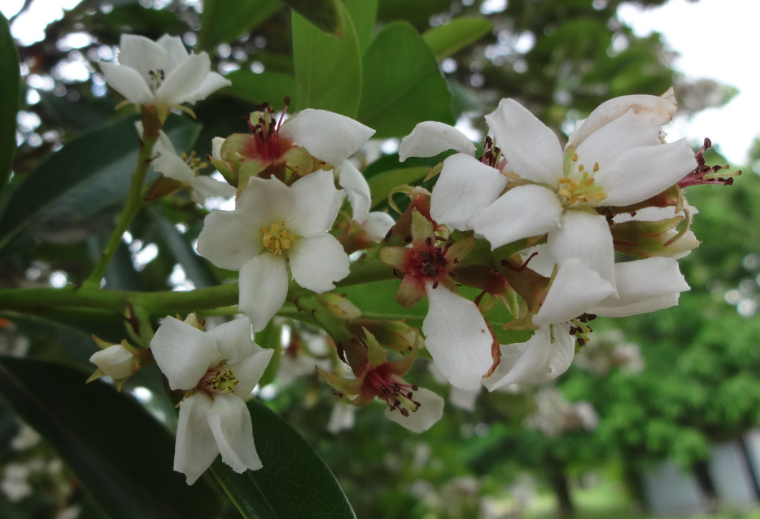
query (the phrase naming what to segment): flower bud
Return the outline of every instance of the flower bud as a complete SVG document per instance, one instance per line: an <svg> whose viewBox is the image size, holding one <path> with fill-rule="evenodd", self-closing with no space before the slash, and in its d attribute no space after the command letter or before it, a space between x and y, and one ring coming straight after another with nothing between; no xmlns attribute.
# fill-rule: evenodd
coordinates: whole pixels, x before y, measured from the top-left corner
<svg viewBox="0 0 760 519"><path fill-rule="evenodd" d="M137 358L128 350L120 344L116 344L94 354L90 357L90 361L96 365L104 374L109 376L115 380L125 378L133 374L137 369Z"/></svg>

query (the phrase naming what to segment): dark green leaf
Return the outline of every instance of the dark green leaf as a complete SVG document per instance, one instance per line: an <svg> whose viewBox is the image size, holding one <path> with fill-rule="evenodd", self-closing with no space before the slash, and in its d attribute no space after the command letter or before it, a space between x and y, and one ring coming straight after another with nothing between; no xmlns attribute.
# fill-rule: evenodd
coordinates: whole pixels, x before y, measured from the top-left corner
<svg viewBox="0 0 760 519"><path fill-rule="evenodd" d="M371 205L373 208L385 201L392 190L398 186L407 184L411 184L425 177L431 169L423 166L419 167L398 169L384 172L374 176L368 180L372 197Z"/></svg>
<svg viewBox="0 0 760 519"><path fill-rule="evenodd" d="M313 108L328 110L355 118L359 107L361 91L362 73L361 56L356 31L350 17L342 3L338 1L338 6L345 18L345 29L342 39L338 39L321 31L300 14L293 12L293 39L296 86L296 109Z"/></svg>
<svg viewBox="0 0 760 519"><path fill-rule="evenodd" d="M255 334L255 342L264 349L273 349L274 353L266 369L259 382L260 387L266 386L275 380L280 364L282 349L281 339L282 327L280 324L276 324L275 320L271 320L266 327L262 331Z"/></svg>
<svg viewBox="0 0 760 519"><path fill-rule="evenodd" d="M188 30L186 23L179 19L173 11L148 9L136 3L131 5L115 6L111 12L104 14L101 18L103 25L111 31L120 34L127 25L134 33L157 38L166 33L173 34Z"/></svg>
<svg viewBox="0 0 760 519"><path fill-rule="evenodd" d="M343 38L347 32L346 21L349 17L346 12L342 7L340 0L282 0L282 2L290 7L304 18L326 33L334 35L339 38Z"/></svg>
<svg viewBox="0 0 760 519"><path fill-rule="evenodd" d="M376 37L365 54L363 60L362 96L358 120L377 131L375 137L383 138L406 136L418 122L433 120L453 124L452 98L445 81L439 70L435 55L412 26L404 22L395 22L386 26Z"/></svg>
<svg viewBox="0 0 760 519"><path fill-rule="evenodd" d="M126 118L83 135L66 145L59 151L53 154L31 174L15 192L8 204L0 222L0 247L19 232L32 224L46 226L46 232L50 233L56 228L83 222L98 212L122 200L128 193L131 178L138 156L138 140L133 118ZM200 125L192 122L186 117L171 117L167 123L165 130L178 152L188 151L200 131ZM148 182L155 178L154 173L148 176Z"/></svg>
<svg viewBox="0 0 760 519"><path fill-rule="evenodd" d="M277 0L205 0L203 12L201 14L201 28L198 34L198 49L203 50L208 50L222 43L231 42L243 34L250 31L259 26L284 6Z"/></svg>
<svg viewBox="0 0 760 519"><path fill-rule="evenodd" d="M276 72L265 72L257 74L249 70L240 69L226 76L233 84L229 87L224 88L221 93L233 96L250 102L256 105L267 102L277 107L288 95L293 101L295 92L295 79L293 75Z"/></svg>
<svg viewBox="0 0 760 519"><path fill-rule="evenodd" d="M25 421L48 441L77 476L85 489L100 506L106 517L114 519L164 519L211 518L219 515L219 500L209 482L201 480L191 487L187 486L182 475L173 471L174 438L132 398L119 393L112 387L101 381L85 384L89 372L63 364L46 361L1 357L0 362L0 393Z"/></svg>
<svg viewBox="0 0 760 519"><path fill-rule="evenodd" d="M440 59L447 57L468 46L490 32L493 26L490 20L481 18L456 18L447 24L436 27L429 30L422 36L424 40L434 52L437 58Z"/></svg>
<svg viewBox="0 0 760 519"><path fill-rule="evenodd" d="M219 482L246 519L354 519L355 515L337 481L326 465L297 432L261 402L253 399L248 405L251 415L256 448L263 464L263 469L236 474L218 458L211 468Z"/></svg>
<svg viewBox="0 0 760 519"><path fill-rule="evenodd" d="M20 92L19 67L18 54L6 18L0 13L0 79L0 97L3 101L0 105L0 194L7 183L10 175L12 163L16 147L16 118Z"/></svg>
<svg viewBox="0 0 760 519"><path fill-rule="evenodd" d="M358 37L361 53L363 54L369 46L372 40L374 28L376 22L378 9L378 0L343 0L344 3L352 19Z"/></svg>

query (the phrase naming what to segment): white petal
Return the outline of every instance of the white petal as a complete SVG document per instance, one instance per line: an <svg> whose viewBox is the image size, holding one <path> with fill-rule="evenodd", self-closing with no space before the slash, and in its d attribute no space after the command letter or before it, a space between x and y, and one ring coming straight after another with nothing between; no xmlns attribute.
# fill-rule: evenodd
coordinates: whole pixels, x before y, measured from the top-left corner
<svg viewBox="0 0 760 519"><path fill-rule="evenodd" d="M213 404L213 400L208 396L202 393L198 393L182 401L179 406L179 416L175 447L174 470L185 474L188 485L192 485L209 467L220 452L208 423L207 415Z"/></svg>
<svg viewBox="0 0 760 519"><path fill-rule="evenodd" d="M346 161L342 165L339 177L339 184L345 191L352 209L353 220L363 223L369 213L371 202L371 197L369 185L360 171L350 162Z"/></svg>
<svg viewBox="0 0 760 519"><path fill-rule="evenodd" d="M669 308L677 305L679 300L679 294L671 294L655 298L646 300L622 306L599 306L592 309L590 312L603 317L625 317L653 312Z"/></svg>
<svg viewBox="0 0 760 519"><path fill-rule="evenodd" d="M429 282L426 287L429 300L429 309L423 325L426 346L439 370L451 384L462 389L475 390L480 386L481 379L491 368L493 361L491 351L493 340L484 318L477 307L473 302L458 295L441 286L434 290Z"/></svg>
<svg viewBox="0 0 760 519"><path fill-rule="evenodd" d="M432 157L448 150L452 150L474 156L476 152L476 148L469 138L455 128L444 123L433 121L426 121L417 124L411 133L402 140L399 147L399 161L403 162L410 157Z"/></svg>
<svg viewBox="0 0 760 519"><path fill-rule="evenodd" d="M207 415L209 425L224 462L236 472L241 473L247 469L256 470L264 467L255 448L250 414L243 400L237 396L224 393L216 393L214 397L214 403Z"/></svg>
<svg viewBox="0 0 760 519"><path fill-rule="evenodd" d="M121 345L116 344L95 353L90 357L90 361L96 365L104 373L114 379L120 379L130 376L134 371L134 355Z"/></svg>
<svg viewBox="0 0 760 519"><path fill-rule="evenodd" d="M673 143L629 149L621 154L609 168L598 172L595 178L608 195L602 204L612 206L625 206L643 201L664 191L675 184L697 167L697 163L692 150L685 139Z"/></svg>
<svg viewBox="0 0 760 519"><path fill-rule="evenodd" d="M543 326L525 343L505 345L501 346L502 356L501 363L492 376L484 380L483 384L490 392L511 384L522 382L535 383L545 382L555 378L566 371L572 362L575 348L575 341L569 334L569 326L562 324L548 326Z"/></svg>
<svg viewBox="0 0 760 519"><path fill-rule="evenodd" d="M597 273L614 287L615 280L614 273L614 251L612 237L606 217L577 210L568 210L563 215L560 227L549 232L548 237L549 252L555 257L560 265L568 259L573 258L579 259L586 266Z"/></svg>
<svg viewBox="0 0 760 519"><path fill-rule="evenodd" d="M547 244L542 244L524 250L520 252L520 255L525 262L535 253L537 254L529 261L529 268L541 275L546 277L550 277L557 262L555 258L550 254Z"/></svg>
<svg viewBox="0 0 760 519"><path fill-rule="evenodd" d="M654 123L644 115L637 115L633 110L629 111L605 126L599 131L593 133L582 143L577 147L578 163L589 169L593 169L595 163L599 164L601 170L609 167L621 153L631 148L658 145L662 144L659 137L660 131L660 126Z"/></svg>
<svg viewBox="0 0 760 519"><path fill-rule="evenodd" d="M210 61L206 52L199 55L192 54L189 58L170 73L166 75L165 79L157 90L156 97L158 101L171 105L179 104L188 101L193 101L196 99L190 95L198 89L209 73L210 69Z"/></svg>
<svg viewBox="0 0 760 519"><path fill-rule="evenodd" d="M615 272L619 298L607 298L599 303L599 307L621 307L635 304L645 301L674 295L689 290L689 286L680 272L678 263L675 259L659 257L654 257L645 259L615 264ZM598 313L593 310L589 313Z"/></svg>
<svg viewBox="0 0 760 519"><path fill-rule="evenodd" d="M453 406L466 411L474 411L476 401L480 392L480 388L473 391L461 389L451 385L449 395L449 401Z"/></svg>
<svg viewBox="0 0 760 519"><path fill-rule="evenodd" d="M496 138L496 144L501 150L507 162L505 170L513 171L523 178L537 182L554 185L563 172L563 165L562 149L555 133L519 103L511 99L502 99L495 111L485 116L489 128Z"/></svg>
<svg viewBox="0 0 760 519"><path fill-rule="evenodd" d="M391 410L386 407L384 414L390 420L416 433L421 433L427 430L433 425L439 421L443 415L444 399L438 395L424 388L419 388L413 395L413 399L420 405L416 412L410 412L408 417L403 416L399 410Z"/></svg>
<svg viewBox="0 0 760 519"><path fill-rule="evenodd" d="M189 55L180 37L176 36L169 36L168 33L155 42L166 51L167 57L167 62L164 68L165 73L168 74L178 66L188 59Z"/></svg>
<svg viewBox="0 0 760 519"><path fill-rule="evenodd" d="M249 399L253 390L258 383L265 371L274 353L274 349L263 349L255 345L257 351L240 359L232 364L228 364L229 368L234 369L235 375L239 383L234 390L236 395L245 400Z"/></svg>
<svg viewBox="0 0 760 519"><path fill-rule="evenodd" d="M196 173L182 158L163 146L161 146L152 160L151 167L156 171L163 174L166 177L182 182L186 182L190 181L196 177Z"/></svg>
<svg viewBox="0 0 760 519"><path fill-rule="evenodd" d="M309 238L320 235L331 228L337 214L335 201L338 196L342 199L342 191L335 188L333 175L331 171L320 170L298 180L291 186L291 190L295 196L295 204L291 220L287 224L288 229L297 235Z"/></svg>
<svg viewBox="0 0 760 519"><path fill-rule="evenodd" d="M675 98L671 89L662 96L638 95L621 96L604 102L592 112L582 125L576 128L570 136L567 146L577 147L592 134L632 109L636 114L646 118L654 124L662 125L670 121L677 107Z"/></svg>
<svg viewBox="0 0 760 519"><path fill-rule="evenodd" d="M456 230L469 230L469 222L473 215L493 202L501 193L507 183L507 178L497 170L483 163L468 155L460 153L447 158L443 163L443 167L432 194L431 201L431 216L437 223L446 225Z"/></svg>
<svg viewBox="0 0 760 519"><path fill-rule="evenodd" d="M199 175L194 177L188 182L196 196L196 200L203 205L206 197L218 197L229 198L234 196L236 192L235 188L231 186L226 182L217 180L209 176Z"/></svg>
<svg viewBox="0 0 760 519"><path fill-rule="evenodd" d="M236 210L241 210L250 214L252 218L262 222L266 225L280 221L289 221L292 216L296 198L295 193L277 178L262 179L257 177L251 177L248 185L240 195L236 202Z"/></svg>
<svg viewBox="0 0 760 519"><path fill-rule="evenodd" d="M342 402L343 401L338 401L333 406L328 424L326 427L329 433L336 434L341 430L353 428L355 420L355 413L356 407Z"/></svg>
<svg viewBox="0 0 760 519"><path fill-rule="evenodd" d="M210 72L196 89L185 96L186 101L193 103L197 101L202 100L218 90L231 85L231 81L227 79L215 72Z"/></svg>
<svg viewBox="0 0 760 519"><path fill-rule="evenodd" d="M165 70L168 63L168 55L166 51L163 47L149 39L142 36L127 34L122 34L120 40L119 53L118 58L121 65L132 69L140 73L145 82L151 82L150 71L157 73L162 70Z"/></svg>
<svg viewBox="0 0 760 519"><path fill-rule="evenodd" d="M492 249L525 238L542 235L558 227L563 212L563 208L556 194L551 190L539 185L526 185L516 187L508 191L494 202L476 214L470 221L470 226L476 233L481 234L490 242Z"/></svg>
<svg viewBox="0 0 760 519"><path fill-rule="evenodd" d="M121 94L132 103L137 104L148 104L154 102L154 96L142 75L133 69L125 66L102 62L98 62L104 75L104 77L109 86Z"/></svg>
<svg viewBox="0 0 760 519"><path fill-rule="evenodd" d="M238 210L232 211L226 211L214 210L206 216L203 228L199 236L197 244L197 250L200 255L206 258L218 267L233 270L239 270L250 260L260 254L263 249L262 235L257 221L253 219L246 213Z"/></svg>
<svg viewBox="0 0 760 519"><path fill-rule="evenodd" d="M221 137L214 137L212 140L212 157L217 160L222 160L221 153L221 149L224 143L225 138Z"/></svg>
<svg viewBox="0 0 760 519"><path fill-rule="evenodd" d="M198 329L168 315L151 340L151 349L157 364L169 381L169 385L172 390L187 390L195 387L211 365L219 361L219 353L214 339Z"/></svg>
<svg viewBox="0 0 760 519"><path fill-rule="evenodd" d="M293 277L300 286L318 293L322 293L334 289L335 283L345 278L350 273L349 260L342 246L334 236L328 234L311 238L299 239L291 249L289 256L290 264Z"/></svg>
<svg viewBox="0 0 760 519"><path fill-rule="evenodd" d="M577 259L571 259L561 264L544 302L539 311L533 318L533 323L537 325L546 325L565 322L588 312L601 301L610 296L614 293L614 288L596 272L590 269Z"/></svg>
<svg viewBox="0 0 760 519"><path fill-rule="evenodd" d="M271 319L283 305L287 296L288 284L287 266L285 258L266 252L254 258L242 267L239 278L239 309L243 311L250 320L255 332L263 330Z"/></svg>
<svg viewBox="0 0 760 519"><path fill-rule="evenodd" d="M234 361L238 359L260 350L260 348L254 343L251 322L247 317L242 317L216 326L207 332L207 335L215 339L220 358L227 361Z"/></svg>
<svg viewBox="0 0 760 519"><path fill-rule="evenodd" d="M374 242L379 242L384 239L388 232L395 223L393 219L389 214L382 212L371 212L366 218L362 226L364 228L367 239Z"/></svg>
<svg viewBox="0 0 760 519"><path fill-rule="evenodd" d="M340 165L360 148L376 131L350 118L326 110L305 109L287 120L281 127L280 136L295 142L307 150L312 156L336 166Z"/></svg>

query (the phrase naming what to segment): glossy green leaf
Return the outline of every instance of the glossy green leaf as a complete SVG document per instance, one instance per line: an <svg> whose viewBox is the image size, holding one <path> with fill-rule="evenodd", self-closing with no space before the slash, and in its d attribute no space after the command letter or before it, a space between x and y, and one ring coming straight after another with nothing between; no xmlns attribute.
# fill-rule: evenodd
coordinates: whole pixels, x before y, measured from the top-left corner
<svg viewBox="0 0 760 519"><path fill-rule="evenodd" d="M259 382L260 387L266 386L275 380L280 364L282 349L281 337L282 335L282 325L277 323L273 318L262 331L255 334L255 342L263 348L275 350L266 369Z"/></svg>
<svg viewBox="0 0 760 519"><path fill-rule="evenodd" d="M85 384L89 372L64 364L46 361L0 357L0 393L16 412L53 446L100 508L104 516L110 519L203 519L217 517L220 512L220 501L207 480L201 480L191 487L186 485L184 476L173 471L174 438L130 396L118 393L113 387L101 381Z"/></svg>
<svg viewBox="0 0 760 519"><path fill-rule="evenodd" d="M53 154L32 173L15 192L8 204L0 222L0 247L20 231L32 225L44 227L47 233L52 233L57 228L80 223L100 211L115 204L126 197L138 155L138 139L133 118L125 118L83 135L67 144L59 151ZM165 130L178 152L188 151L200 131L200 125L185 117L171 117L167 122ZM148 183L157 177L154 173L148 176Z"/></svg>
<svg viewBox="0 0 760 519"><path fill-rule="evenodd" d="M313 108L328 110L354 118L358 111L361 92L362 74L361 55L356 31L350 17L342 3L338 2L338 6L345 18L345 28L343 37L339 39L323 32L298 13L293 12L293 39L296 86L296 109Z"/></svg>
<svg viewBox="0 0 760 519"><path fill-rule="evenodd" d="M20 87L18 53L11 35L8 23L4 16L0 13L0 78L4 78L0 82L0 97L3 101L0 105L0 194L9 178L16 147L16 117L20 92Z"/></svg>
<svg viewBox="0 0 760 519"><path fill-rule="evenodd" d="M371 203L373 208L385 201L392 190L400 185L411 184L425 177L431 168L423 167L396 169L388 171L375 175L368 180L372 197Z"/></svg>
<svg viewBox="0 0 760 519"><path fill-rule="evenodd" d="M198 33L198 42L197 47L201 50L209 50L222 43L232 42L245 33L249 32L263 23L284 6L277 0L205 0L203 11L200 16L201 28Z"/></svg>
<svg viewBox="0 0 760 519"><path fill-rule="evenodd" d="M311 23L326 33L342 38L345 36L347 30L346 21L349 17L344 9L340 0L282 0L283 3L290 7Z"/></svg>
<svg viewBox="0 0 760 519"><path fill-rule="evenodd" d="M400 280L374 282L369 284L341 288L341 292L362 311L362 318L377 319L406 320L407 324L420 328L428 310L427 298L410 308L406 308L397 303L394 298L400 284ZM525 341L530 337L531 332L503 330L503 326L512 321L511 316L503 305L499 304L484 314L500 343L505 344ZM462 296L472 300L479 294L479 290L468 287L460 287L459 292Z"/></svg>
<svg viewBox="0 0 760 519"><path fill-rule="evenodd" d="M487 34L491 31L493 26L490 20L482 18L466 18L455 18L448 23L428 30L423 36L424 41L428 44L435 54L438 59L442 59L451 55L468 46Z"/></svg>
<svg viewBox="0 0 760 519"><path fill-rule="evenodd" d="M295 86L295 79L293 75L276 72L265 72L257 74L249 70L241 69L226 76L232 83L231 87L227 87L219 93L230 95L250 102L256 105L267 102L278 108L286 97L291 97L291 101L294 102Z"/></svg>
<svg viewBox="0 0 760 519"><path fill-rule="evenodd" d="M410 133L417 123L428 120L433 120L453 124L452 99L445 80L440 73L435 55L412 26L404 22L395 22L386 26L376 37L364 55L362 93L358 120L377 131L375 137L383 138L404 136Z"/></svg>
<svg viewBox="0 0 760 519"><path fill-rule="evenodd" d="M256 449L263 463L263 469L237 474L218 458L212 466L212 471L245 519L355 519L355 515L336 479L316 453L297 432L265 405L257 400L252 400L248 404L252 420Z"/></svg>
<svg viewBox="0 0 760 519"><path fill-rule="evenodd" d="M377 19L378 5L378 0L343 0L344 3L352 19L358 37L361 53L363 54L369 46L372 40L374 28Z"/></svg>

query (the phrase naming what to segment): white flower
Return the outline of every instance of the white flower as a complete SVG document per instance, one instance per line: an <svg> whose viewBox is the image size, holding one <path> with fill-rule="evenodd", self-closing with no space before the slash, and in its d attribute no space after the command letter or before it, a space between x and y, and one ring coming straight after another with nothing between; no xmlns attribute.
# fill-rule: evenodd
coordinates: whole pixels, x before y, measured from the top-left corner
<svg viewBox="0 0 760 519"><path fill-rule="evenodd" d="M329 421L326 427L328 431L333 434L336 434L342 430L350 429L353 428L355 421L355 415L356 407L339 400L333 406Z"/></svg>
<svg viewBox="0 0 760 519"><path fill-rule="evenodd" d="M492 148L482 162L467 153L458 153L446 159L431 200L431 216L435 220L457 230L473 230L487 239L494 248L522 239L548 233L548 247L561 264L573 257L598 274L604 283L594 289L600 299L615 294L614 253L612 237L605 217L596 213L595 208L603 206L626 206L644 201L674 185L696 166L695 156L685 140L663 145L659 126L670 120L676 108L675 99L670 91L663 96L629 96L613 99L601 105L573 133L564 154L555 133L514 100L506 99L486 119L500 149L501 156ZM532 183L518 185L501 194L508 181L502 170Z"/></svg>
<svg viewBox="0 0 760 519"><path fill-rule="evenodd" d="M238 198L235 211L212 211L206 218L197 245L198 252L219 267L239 271L239 307L251 320L255 331L261 331L284 303L288 289L288 263L293 277L300 286L318 293L335 289L335 283L349 275L349 259L338 240L328 233L338 213L344 192L335 189L332 172L322 170L303 177L288 187L275 177L265 180L254 176Z"/></svg>
<svg viewBox="0 0 760 519"><path fill-rule="evenodd" d="M542 306L532 321L540 327L529 340L523 343L501 345L501 362L491 377L483 380L483 384L490 391L518 382L539 383L551 380L565 372L571 364L575 350L575 338L587 332L584 320L575 319L583 314L592 314L596 316L621 317L642 314L677 305L680 292L690 290L679 270L677 261L670 258L654 257L623 263L615 264L615 277L618 289L618 298L608 296L599 301L598 294L586 292L588 286L599 286L598 274L590 270L577 259L572 259L561 265ZM544 263L531 263L531 267L541 273L546 274ZM548 254L545 246L535 248L541 251L533 261L538 260L542 253ZM554 260L550 258L546 263L553 265Z"/></svg>
<svg viewBox="0 0 760 519"><path fill-rule="evenodd" d="M198 175L198 168L199 159L193 157L183 158L179 156L165 132L161 131L153 149L151 165L154 170L169 178L188 184L193 191L195 199L199 204L203 205L208 197L221 197L228 198L235 195L236 189L225 182L218 181L208 176ZM143 137L143 125L139 121L135 123L139 136Z"/></svg>
<svg viewBox="0 0 760 519"><path fill-rule="evenodd" d="M157 104L171 106L195 102L203 99L215 91L231 84L219 74L210 71L210 61L206 51L199 54L188 54L180 38L164 35L156 43L142 36L123 34L120 41L119 65L99 61L107 83L133 104Z"/></svg>
<svg viewBox="0 0 760 519"><path fill-rule="evenodd" d="M475 390L465 390L452 385L449 391L449 401L453 406L466 411L474 411L476 401L481 390L481 385ZM445 376L440 371L433 362L428 363L428 368L436 382L440 384L445 384L448 382Z"/></svg>
<svg viewBox="0 0 760 519"><path fill-rule="evenodd" d="M367 239L374 242L380 242L386 235L395 222L389 214L382 212L370 212L371 204L371 195L369 185L360 171L347 160L342 165L339 176L339 184L345 189L353 213L352 218L364 229Z"/></svg>
<svg viewBox="0 0 760 519"><path fill-rule="evenodd" d="M104 374L109 376L115 380L122 379L128 377L134 373L136 368L136 360L132 352L128 351L122 344L116 344L95 353L90 357L90 361L96 365Z"/></svg>
<svg viewBox="0 0 760 519"><path fill-rule="evenodd" d="M687 205L679 211L675 206L661 207L648 207L637 210L634 214L628 213L621 213L613 217L613 224L617 224L629 222L656 222L670 219L691 217L699 213L696 207ZM649 254L680 259L689 255L694 248L698 247L699 243L693 231L689 229L666 247L659 251L648 251ZM674 228L670 228L662 235L661 241L667 242L676 237L679 232Z"/></svg>
<svg viewBox="0 0 760 519"><path fill-rule="evenodd" d="M174 470L186 474L187 484L193 484L221 452L222 460L239 474L247 469L256 470L262 467L253 440L251 418L245 402L260 379L272 356L273 350L264 350L253 342L250 322L247 318L237 319L204 332L195 327L195 317L192 313L184 323L170 316L166 318L151 342L151 349L158 366L167 378L171 389L188 391L187 396L180 404L179 419L175 449Z"/></svg>

